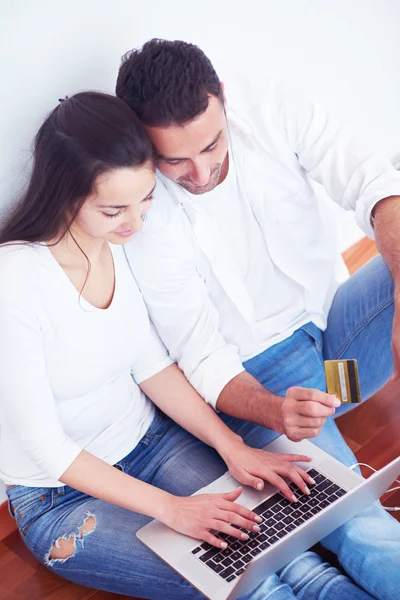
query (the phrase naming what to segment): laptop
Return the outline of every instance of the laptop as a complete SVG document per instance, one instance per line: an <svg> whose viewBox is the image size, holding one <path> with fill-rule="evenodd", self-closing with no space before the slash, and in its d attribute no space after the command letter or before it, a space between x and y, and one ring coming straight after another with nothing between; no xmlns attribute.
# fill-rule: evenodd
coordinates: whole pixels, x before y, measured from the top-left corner
<svg viewBox="0 0 400 600"><path fill-rule="evenodd" d="M260 533L248 532L249 540L243 541L221 533L216 535L228 542L228 548L223 550L176 532L155 519L137 532L138 538L210 600L233 600L250 590L350 519L380 497L400 474L400 456L366 480L307 440L294 444L284 434L263 448L270 452L303 454L313 458L311 463L297 463L311 475L317 484L310 486L311 496L303 495L293 482L290 486L300 500L296 503L291 503L271 484L265 484L264 490L260 492L245 486L238 501L261 516L263 520ZM224 493L236 489L239 483L227 472L209 485L195 493Z"/></svg>

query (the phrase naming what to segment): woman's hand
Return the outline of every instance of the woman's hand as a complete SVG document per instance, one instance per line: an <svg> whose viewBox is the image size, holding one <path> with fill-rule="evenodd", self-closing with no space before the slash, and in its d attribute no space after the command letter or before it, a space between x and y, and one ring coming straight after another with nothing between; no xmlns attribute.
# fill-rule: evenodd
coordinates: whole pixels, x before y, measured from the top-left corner
<svg viewBox="0 0 400 600"><path fill-rule="evenodd" d="M203 494L187 497L170 496L164 507L163 514L159 517L161 521L176 531L195 538L203 540L214 546L225 549L228 544L214 535L212 531L222 532L243 540L248 539L248 534L242 531L238 527L244 528L249 531L261 531L258 525L262 520L259 516L243 506L235 502L242 492L240 487L233 491L223 494Z"/></svg>
<svg viewBox="0 0 400 600"><path fill-rule="evenodd" d="M219 452L227 465L231 475L241 483L252 487L258 490L262 490L264 486L264 481L268 481L279 489L285 497L291 501L296 501L297 499L283 478L285 477L293 481L301 491L306 494L310 493L306 483L313 484L315 483L309 475L302 469L292 463L297 462L309 462L313 459L303 455L285 454L273 453L258 449L250 448L241 441L236 441L226 452Z"/></svg>

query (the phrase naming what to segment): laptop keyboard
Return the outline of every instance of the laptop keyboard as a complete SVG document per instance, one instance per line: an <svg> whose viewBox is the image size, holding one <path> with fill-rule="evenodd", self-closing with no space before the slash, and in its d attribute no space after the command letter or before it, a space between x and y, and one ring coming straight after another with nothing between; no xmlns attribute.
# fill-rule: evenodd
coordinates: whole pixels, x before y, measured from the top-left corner
<svg viewBox="0 0 400 600"><path fill-rule="evenodd" d="M244 528L239 529L249 535L249 539L244 541L224 533L216 533L215 535L228 543L228 547L224 550L216 548L205 542L193 549L192 554L206 565L215 573L228 582L232 581L243 573L247 565L252 559L345 494L345 490L341 488L315 469L311 469L308 473L315 481L315 485L309 485L310 495L303 495L294 483L289 484L290 489L299 496L298 502L292 503L278 492L252 510L263 518L259 533L251 532Z"/></svg>

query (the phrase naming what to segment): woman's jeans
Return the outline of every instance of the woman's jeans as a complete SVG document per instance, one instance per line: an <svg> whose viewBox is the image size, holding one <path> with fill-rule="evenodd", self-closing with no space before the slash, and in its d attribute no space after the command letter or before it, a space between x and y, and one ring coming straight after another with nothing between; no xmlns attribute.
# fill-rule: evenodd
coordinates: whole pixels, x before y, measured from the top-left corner
<svg viewBox="0 0 400 600"><path fill-rule="evenodd" d="M38 560L60 575L77 583L126 595L155 599L199 599L203 596L137 539L135 532L148 522L149 518L83 494L67 486L53 489L13 486L7 490L11 512L16 518L24 542ZM312 324L306 325L287 339L246 363L245 367L271 391L283 395L290 386L297 385L324 389L323 359L345 357L358 358L363 396L368 397L390 377L393 367L390 351L390 333L393 316L393 289L388 270L380 258L370 263L343 285L337 293L330 315L327 331L323 334ZM250 600L287 600L291 599L354 600L373 597L385 600L394 600L400 588L400 525L386 513L379 503L375 503L322 541L325 547L336 553L342 566L351 579L343 575L312 552L304 553L243 597ZM211 482L225 472L226 466L218 454L158 411L146 434L132 452L115 466L126 473L177 495L188 495ZM356 459L342 438L333 420L329 419L321 434L312 441L346 464L354 464ZM250 445L261 448L277 436L275 432L223 414L222 419ZM71 556L62 560L49 558L51 550L61 538L73 540Z"/></svg>

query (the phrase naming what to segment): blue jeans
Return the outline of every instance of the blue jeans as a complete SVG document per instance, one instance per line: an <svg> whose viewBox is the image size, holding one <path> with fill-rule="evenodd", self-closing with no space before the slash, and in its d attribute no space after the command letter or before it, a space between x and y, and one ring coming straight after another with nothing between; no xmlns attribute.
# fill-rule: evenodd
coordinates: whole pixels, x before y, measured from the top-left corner
<svg viewBox="0 0 400 600"><path fill-rule="evenodd" d="M83 585L126 595L157 600L200 600L203 596L137 539L135 532L151 520L145 516L86 495L68 486L52 489L15 486L7 489L10 509L17 520L19 530L25 543L35 557L54 572L69 580ZM225 464L215 451L188 433L158 410L149 430L132 452L115 466L126 473L177 495L189 495L227 471ZM333 600L340 594L340 600L366 600L372 598L347 577L312 552L306 552L284 568L279 577L275 575L269 577L255 589L243 596L243 600L310 600L314 599ZM262 446L268 438L268 430L244 421L235 420L235 429L245 438ZM72 539L75 547L70 558L59 560L50 559L50 550L59 538ZM90 532L83 533L85 523L91 520Z"/></svg>
<svg viewBox="0 0 400 600"><path fill-rule="evenodd" d="M77 583L127 595L156 599L203 598L201 594L137 540L134 532L149 521L147 517L88 496L67 486L51 489L16 486L7 489L10 509L16 518L24 542L38 560L60 575ZM327 537L322 543L338 555L340 562L352 579L343 575L312 552L304 553L243 598L254 600L318 599L323 600L359 600L373 597L386 600L395 598L400 585L400 526L377 503ZM282 394L293 384L324 389L323 362L324 346L333 348L328 356L343 347L362 362L350 345L357 337L361 349L372 338L363 335L373 319L380 319L379 331L389 330L393 316L392 299L383 310L376 310L377 303L374 293L378 270L388 283L391 279L382 262L378 260L363 273L371 272L368 295L363 287L358 299L367 306L356 325L350 327L346 306L346 288L352 297L351 307L357 307L358 284L354 276L339 290L330 315L340 321L340 310L346 325L346 339L334 336L335 320L324 334L311 324L300 329L290 337L244 365L271 391ZM224 473L227 467L217 453L157 411L151 427L133 451L116 466L125 472L177 495L189 495ZM343 462L349 464L357 462L331 419L315 442ZM223 414L222 419L250 445L261 448L278 435L274 432ZM50 550L58 539L71 536L75 543L73 555L65 560L50 560ZM82 524L91 516L96 526L88 533L82 533ZM375 294L379 296L382 287L378 284ZM329 345L324 336L328 339L330 327L332 332ZM382 377L390 377L390 369Z"/></svg>

